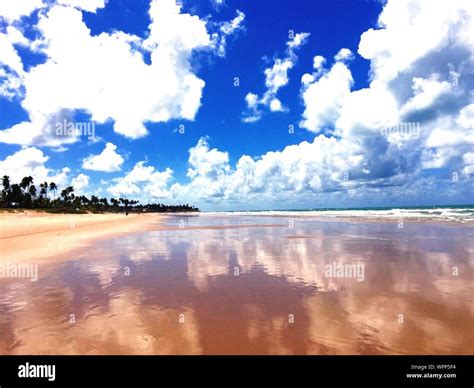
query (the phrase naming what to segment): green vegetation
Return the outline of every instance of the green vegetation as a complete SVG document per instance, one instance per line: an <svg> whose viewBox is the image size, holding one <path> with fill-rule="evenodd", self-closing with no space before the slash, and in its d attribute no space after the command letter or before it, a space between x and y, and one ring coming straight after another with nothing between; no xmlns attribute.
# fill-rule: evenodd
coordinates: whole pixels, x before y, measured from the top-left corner
<svg viewBox="0 0 474 388"><path fill-rule="evenodd" d="M99 198L93 195L89 198L83 195L75 195L73 186L69 186L65 188L57 196L58 188L54 182L45 182L41 183L36 187L31 176L25 177L18 183L12 184L9 176L4 175L2 179L2 189L0 199L0 209L37 209L47 211L53 213L75 213L98 212L156 212L160 213L169 212L191 212L200 210L190 205L174 205L152 204L140 205L139 201L123 198L115 199Z"/></svg>

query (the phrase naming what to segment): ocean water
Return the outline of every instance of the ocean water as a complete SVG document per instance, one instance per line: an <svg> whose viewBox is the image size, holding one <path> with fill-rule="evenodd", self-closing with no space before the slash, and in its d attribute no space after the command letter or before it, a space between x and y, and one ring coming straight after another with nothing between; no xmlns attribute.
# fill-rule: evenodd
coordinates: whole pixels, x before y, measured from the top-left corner
<svg viewBox="0 0 474 388"><path fill-rule="evenodd" d="M470 222L474 221L474 205L457 205L459 206L413 207L405 207L387 208L383 207L351 208L332 208L310 209L284 210L237 211L229 212L206 212L206 214L218 214L251 215L290 216L298 216L340 218L357 218L380 219L393 219L398 220L402 219L413 220L431 220L461 222Z"/></svg>

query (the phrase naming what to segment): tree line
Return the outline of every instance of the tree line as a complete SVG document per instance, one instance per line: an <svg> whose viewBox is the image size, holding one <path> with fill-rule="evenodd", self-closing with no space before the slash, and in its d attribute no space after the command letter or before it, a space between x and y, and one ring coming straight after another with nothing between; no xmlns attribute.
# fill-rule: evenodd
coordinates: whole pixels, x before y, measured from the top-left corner
<svg viewBox="0 0 474 388"><path fill-rule="evenodd" d="M160 213L165 212L196 212L200 209L187 204L183 205L168 205L151 203L145 205L139 204L139 201L125 198L114 198L110 199L104 198L99 198L93 195L90 198L84 195L76 195L73 186L68 186L61 190L58 195L58 186L53 182L43 182L36 186L31 176L25 177L18 183L12 184L9 176L4 175L2 179L2 189L0 199L0 208L40 209L55 212L156 212Z"/></svg>

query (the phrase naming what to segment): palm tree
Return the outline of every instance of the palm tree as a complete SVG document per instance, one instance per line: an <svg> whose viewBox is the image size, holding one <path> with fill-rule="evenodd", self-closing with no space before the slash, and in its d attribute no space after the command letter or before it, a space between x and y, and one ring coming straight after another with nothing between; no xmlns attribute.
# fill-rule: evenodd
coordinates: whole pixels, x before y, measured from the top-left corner
<svg viewBox="0 0 474 388"><path fill-rule="evenodd" d="M11 193L10 188L10 180L9 176L5 175L2 179L2 183L3 187L1 194L1 200L3 206L8 207L10 206L9 198Z"/></svg>
<svg viewBox="0 0 474 388"><path fill-rule="evenodd" d="M88 205L90 201L86 196L83 195L77 198L81 199L80 200L80 202L82 206L86 206Z"/></svg>
<svg viewBox="0 0 474 388"><path fill-rule="evenodd" d="M68 186L66 189L68 193L68 197L72 200L74 200L75 197L74 190L73 186Z"/></svg>
<svg viewBox="0 0 474 388"><path fill-rule="evenodd" d="M66 203L68 199L68 193L66 189L63 189L60 194L60 198L61 196Z"/></svg>
<svg viewBox="0 0 474 388"><path fill-rule="evenodd" d="M21 181L21 183L19 185L24 191L28 185L28 181L27 177L24 177Z"/></svg>
<svg viewBox="0 0 474 388"><path fill-rule="evenodd" d="M18 204L21 202L23 193L19 184L15 184L11 185L11 198L10 202L14 202L14 203Z"/></svg>
<svg viewBox="0 0 474 388"><path fill-rule="evenodd" d="M41 196L45 196L47 199L47 195L48 183L46 182L39 184L40 190L40 194Z"/></svg>
<svg viewBox="0 0 474 388"><path fill-rule="evenodd" d="M10 190L10 181L9 176L5 175L2 180L3 189L2 192L2 199L6 201L7 203L7 197L9 196Z"/></svg>
<svg viewBox="0 0 474 388"><path fill-rule="evenodd" d="M182 205L165 205L155 203L140 205L138 200L132 200L125 198L114 198L110 199L104 198L99 198L93 195L90 199L83 195L75 196L73 186L68 186L61 191L60 196L63 200L56 199L54 194L54 203L48 199L48 189L54 193L59 189L54 182L44 182L39 184L39 192L34 184L32 176L24 177L19 184L12 184L9 176L4 175L1 183L3 187L1 191L0 202L0 208L13 206L27 208L58 208L63 211L73 210L73 208L80 209L102 211L117 211L124 210L127 215L129 211L146 212L192 211L198 211L200 210L188 204Z"/></svg>
<svg viewBox="0 0 474 388"><path fill-rule="evenodd" d="M26 190L33 182L33 178L30 176L26 177L24 177L21 182L20 185L21 188L26 191Z"/></svg>
<svg viewBox="0 0 474 388"><path fill-rule="evenodd" d="M10 180L9 176L5 175L4 175L2 179L2 184L5 191L8 191L10 188Z"/></svg>
<svg viewBox="0 0 474 388"><path fill-rule="evenodd" d="M55 193L57 190L57 185L53 182L52 181L49 185L49 190L52 191L53 191L54 201L55 199Z"/></svg>
<svg viewBox="0 0 474 388"><path fill-rule="evenodd" d="M29 193L33 198L36 197L36 187L33 185L32 184L29 188Z"/></svg>
<svg viewBox="0 0 474 388"><path fill-rule="evenodd" d="M113 204L112 205L115 209L118 208L119 204L119 201L117 199L113 198L109 201Z"/></svg>
<svg viewBox="0 0 474 388"><path fill-rule="evenodd" d="M73 192L74 192L74 188L71 186L69 186L67 187L61 191L61 195L66 203L70 201L68 200L74 200L75 196Z"/></svg>

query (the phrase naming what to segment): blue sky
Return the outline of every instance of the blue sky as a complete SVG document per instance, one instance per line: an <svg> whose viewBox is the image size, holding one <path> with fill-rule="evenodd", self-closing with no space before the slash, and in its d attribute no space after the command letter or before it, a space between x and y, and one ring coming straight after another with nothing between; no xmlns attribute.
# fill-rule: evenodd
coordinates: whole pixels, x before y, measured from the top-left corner
<svg viewBox="0 0 474 388"><path fill-rule="evenodd" d="M16 177L27 173L40 180L56 180L61 185L74 184L79 192L104 196L127 196L146 201L195 203L206 210L438 204L472 203L473 142L472 51L467 37L473 29L472 9L463 1L429 7L422 1L383 2L359 0L351 1L269 0L183 1L181 8L172 0L50 0L26 0L23 8L13 0L6 0L0 11L0 173ZM59 137L53 132L65 119L67 123L94 123L97 138L91 142L86 136Z"/></svg>

